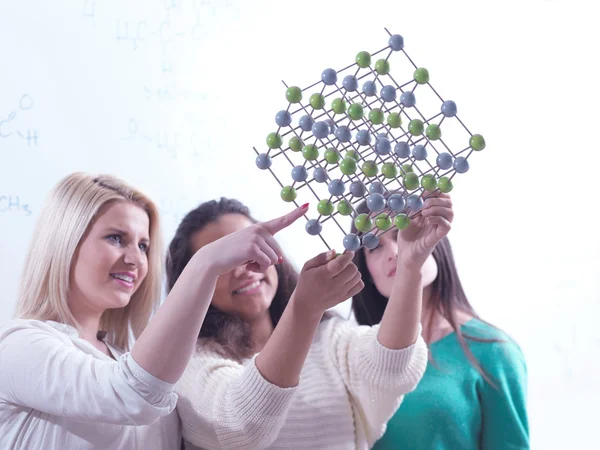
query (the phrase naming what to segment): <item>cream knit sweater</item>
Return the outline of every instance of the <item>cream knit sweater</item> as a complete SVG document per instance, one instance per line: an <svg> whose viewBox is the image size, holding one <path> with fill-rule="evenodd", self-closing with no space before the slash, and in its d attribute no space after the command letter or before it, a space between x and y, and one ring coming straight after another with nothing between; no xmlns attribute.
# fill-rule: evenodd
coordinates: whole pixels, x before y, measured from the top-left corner
<svg viewBox="0 0 600 450"><path fill-rule="evenodd" d="M414 389L424 373L427 363L427 348L420 334L415 344L405 349L391 350L381 345L377 339L377 327L362 327L353 322L333 316L323 320L318 329L301 373L299 386L291 388L281 388L270 383L262 377L255 364L255 357L239 363L223 356L217 343L210 340L200 340L197 350L176 388L179 398L177 408L181 418L187 449L327 449L369 449L383 433L387 422L398 408L404 395Z"/></svg>

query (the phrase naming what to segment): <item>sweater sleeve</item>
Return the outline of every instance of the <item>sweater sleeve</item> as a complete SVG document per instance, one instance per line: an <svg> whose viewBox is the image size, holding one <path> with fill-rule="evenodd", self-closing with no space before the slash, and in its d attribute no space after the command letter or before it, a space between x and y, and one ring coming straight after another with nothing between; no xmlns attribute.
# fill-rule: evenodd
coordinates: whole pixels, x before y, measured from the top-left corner
<svg viewBox="0 0 600 450"><path fill-rule="evenodd" d="M490 349L485 355L482 365L486 372L490 376L492 384L482 380L480 392L483 419L481 438L481 449L486 450L522 450L530 448L529 442L528 421L526 407L527 371L524 357L518 346L512 342L490 344Z"/></svg>
<svg viewBox="0 0 600 450"><path fill-rule="evenodd" d="M43 322L17 320L0 330L0 401L16 404L52 415L66 417L77 421L127 425L141 425L150 424L173 411L177 400L173 385L156 378L139 366L127 352L117 361L106 361L98 359L77 349L69 338L55 331Z"/></svg>
<svg viewBox="0 0 600 450"><path fill-rule="evenodd" d="M254 357L242 364L223 357L218 353L210 350L211 344L204 348L200 347L192 359L176 388L179 398L177 407L181 420L184 439L195 446L208 450L221 449L242 449L249 450L266 448L273 443L285 421L296 387L282 388L268 382L257 369Z"/></svg>
<svg viewBox="0 0 600 450"><path fill-rule="evenodd" d="M331 319L330 329L334 363L342 375L355 409L357 432L363 434L370 448L384 434L388 422L400 405L404 395L414 390L424 373L427 365L428 353L426 345L421 336L421 328L416 343L406 348L395 350L387 348L380 344L377 337L378 327L357 326L353 321L344 321L337 319Z"/></svg>

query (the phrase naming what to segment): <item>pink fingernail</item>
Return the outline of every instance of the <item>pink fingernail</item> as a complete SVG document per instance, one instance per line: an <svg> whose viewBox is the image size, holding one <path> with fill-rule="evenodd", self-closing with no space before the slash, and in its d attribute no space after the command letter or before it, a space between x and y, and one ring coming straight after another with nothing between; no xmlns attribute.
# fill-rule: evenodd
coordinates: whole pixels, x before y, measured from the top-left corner
<svg viewBox="0 0 600 450"><path fill-rule="evenodd" d="M301 206L301 209L307 209L309 205L309 203L305 203L305 204Z"/></svg>

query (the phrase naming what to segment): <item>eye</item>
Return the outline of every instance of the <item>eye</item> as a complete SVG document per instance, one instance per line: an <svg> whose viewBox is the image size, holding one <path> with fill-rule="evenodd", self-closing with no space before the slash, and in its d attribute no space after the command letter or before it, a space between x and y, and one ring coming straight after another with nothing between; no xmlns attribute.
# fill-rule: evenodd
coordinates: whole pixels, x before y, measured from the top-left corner
<svg viewBox="0 0 600 450"><path fill-rule="evenodd" d="M117 234L113 234L106 237L106 239L114 241L116 243L121 244L123 240L122 236Z"/></svg>
<svg viewBox="0 0 600 450"><path fill-rule="evenodd" d="M139 246L140 250L144 253L147 253L149 248L149 244L147 243L140 243Z"/></svg>

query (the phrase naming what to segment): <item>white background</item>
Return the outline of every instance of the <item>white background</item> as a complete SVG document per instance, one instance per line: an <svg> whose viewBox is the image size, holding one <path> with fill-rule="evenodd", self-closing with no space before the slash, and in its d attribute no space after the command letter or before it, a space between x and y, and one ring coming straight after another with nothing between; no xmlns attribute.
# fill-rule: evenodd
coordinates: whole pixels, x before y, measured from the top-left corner
<svg viewBox="0 0 600 450"><path fill-rule="evenodd" d="M21 267L34 222L47 192L63 176L75 170L113 173L140 187L158 202L163 213L165 238L170 239L181 216L200 202L223 195L241 198L259 219L267 219L290 210L279 198L276 180L255 168L252 146L263 147L266 134L272 130L275 112L287 106L281 80L304 87L318 80L324 67L345 68L359 50L377 51L388 43L384 27L404 36L406 51L418 65L428 67L435 90L459 103L459 115L472 131L484 134L488 147L471 158L471 171L455 180L453 196L457 216L451 238L468 296L483 317L508 331L521 343L529 365L529 408L533 449L591 448L596 440L600 337L593 329L599 316L600 281L598 223L598 104L598 25L590 1L373 1L342 1L140 0L0 1L1 64L0 69L0 320L7 320L12 312ZM287 255L298 266L324 248L318 239L306 235L301 222L279 236Z"/></svg>

